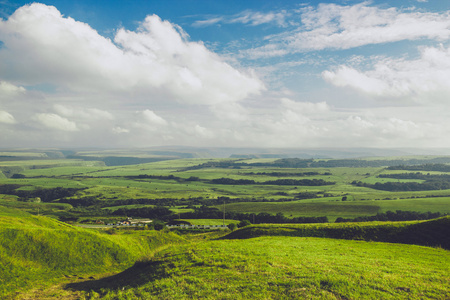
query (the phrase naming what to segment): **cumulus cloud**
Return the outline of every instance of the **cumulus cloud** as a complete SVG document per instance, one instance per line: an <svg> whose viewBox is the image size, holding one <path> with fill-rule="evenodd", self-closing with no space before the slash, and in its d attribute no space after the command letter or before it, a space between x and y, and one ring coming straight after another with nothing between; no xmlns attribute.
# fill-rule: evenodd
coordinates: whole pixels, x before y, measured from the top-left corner
<svg viewBox="0 0 450 300"><path fill-rule="evenodd" d="M134 121L130 123L134 129L143 130L147 132L157 133L160 136L165 134L170 131L169 124L165 119L158 115L152 110L147 109L142 111L136 111L134 114Z"/></svg>
<svg viewBox="0 0 450 300"><path fill-rule="evenodd" d="M25 88L18 86L16 86L8 82L4 81L0 81L0 96L4 97L13 96L20 94L22 94L26 92Z"/></svg>
<svg viewBox="0 0 450 300"><path fill-rule="evenodd" d="M71 91L106 92L141 92L164 95L167 100L206 104L240 101L249 95L258 93L265 88L254 73L237 70L225 62L216 54L210 51L200 42L188 41L188 35L178 26L162 20L156 15L147 16L136 31L119 29L112 41L100 35L87 24L62 16L55 7L35 3L20 8L5 21L0 21L0 38L5 46L0 49L0 76L12 80L21 80L22 84L33 85L50 83Z"/></svg>
<svg viewBox="0 0 450 300"><path fill-rule="evenodd" d="M141 114L143 121L144 119L146 123L157 126L165 126L168 124L166 120L165 120L161 117L157 115L152 111L147 109L139 113Z"/></svg>
<svg viewBox="0 0 450 300"><path fill-rule="evenodd" d="M5 111L0 110L0 123L11 124L15 124L16 122L14 116L9 113Z"/></svg>
<svg viewBox="0 0 450 300"><path fill-rule="evenodd" d="M56 114L48 113L41 113L35 115L36 120L46 127L52 129L71 132L79 130L75 122L70 121L67 119Z"/></svg>
<svg viewBox="0 0 450 300"><path fill-rule="evenodd" d="M420 58L415 60L395 59L384 58L377 62L371 70L366 71L360 70L344 65L339 66L335 71L324 71L321 76L327 81L334 85L341 87L349 87L372 95L398 97L409 96L413 96L418 99L417 96L432 92L436 97L438 92L445 96L450 96L450 87L449 83L450 73L450 48L440 47L427 47L421 49L421 54Z"/></svg>
<svg viewBox="0 0 450 300"><path fill-rule="evenodd" d="M188 35L181 27L152 15L146 17L136 30L118 29L111 40L102 36L88 25L62 15L56 8L40 4L23 6L7 19L0 20L0 40L5 44L0 49L0 123L4 140L13 147L15 143L46 146L50 145L143 147L172 144L196 146L325 147L346 145L375 147L392 146L416 146L431 141L427 145L450 146L442 137L450 134L450 125L447 114L448 105L443 100L433 107L424 105L424 94L430 99L449 99L450 47L420 47L420 57L412 59L402 58L353 56L343 64L324 68L321 62L344 58L337 52L318 58L324 53L303 55L301 60L260 64L260 71L266 68L267 77L274 78L272 70L277 69L294 85L308 76L305 81L289 93L274 91L260 95L266 87L252 71L231 66L219 55L207 49L202 42L191 41ZM436 41L448 40L450 27L448 13L427 13L420 10L373 7L366 2L353 6L327 4L276 14L247 11L237 15L216 17L204 21L203 25L232 23L250 26L269 24L295 29L261 39L261 48L252 49L253 57L267 58L301 52L328 49L339 50L365 45L404 40L432 39ZM361 100L373 99L365 94L388 98L416 99L423 102L401 107L389 107L378 110ZM307 68L302 78L296 78L293 68ZM322 90L331 90L337 94L328 94ZM358 108L351 107L358 100ZM362 93L351 93L354 88ZM325 86L323 79L333 87ZM345 97L347 103L338 102Z"/></svg>
<svg viewBox="0 0 450 300"><path fill-rule="evenodd" d="M267 37L268 43L260 47L241 52L248 57L256 59L263 57L262 52L268 52L265 56L279 56L291 53L329 49L348 49L368 45L409 40L430 39L440 41L447 41L450 36L450 17L449 12L438 13L424 12L417 10L402 10L395 8L381 8L369 5L370 2L363 2L349 7L335 4L320 4L316 7L307 7L299 10L299 16L301 20L301 25L292 30Z"/></svg>

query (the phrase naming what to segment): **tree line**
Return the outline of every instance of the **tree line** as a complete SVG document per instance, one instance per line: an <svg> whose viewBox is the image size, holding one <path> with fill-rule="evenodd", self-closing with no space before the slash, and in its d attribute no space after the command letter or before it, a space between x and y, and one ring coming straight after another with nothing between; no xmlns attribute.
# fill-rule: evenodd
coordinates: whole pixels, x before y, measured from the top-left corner
<svg viewBox="0 0 450 300"><path fill-rule="evenodd" d="M329 176L333 174L329 172L326 172L322 174L318 172L310 171L312 172L302 172L298 173L288 172L258 172L238 173L241 175L249 175L254 176L252 175L262 176L281 177L297 177L312 176L316 176L320 175Z"/></svg>
<svg viewBox="0 0 450 300"><path fill-rule="evenodd" d="M36 189L32 190L19 190L18 188L22 187L22 185L10 184L0 185L0 194L14 195L19 197L19 201L26 201L30 198L40 198L44 202L50 202L54 200L66 197L71 197L75 195L79 191L85 188L63 188L59 187L55 188L45 189L37 187Z"/></svg>
<svg viewBox="0 0 450 300"><path fill-rule="evenodd" d="M450 189L450 182L444 181L435 180L432 180L421 183L415 182L388 182L382 183L378 182L374 184L366 183L359 181L353 181L352 184L356 186L363 187L373 188L374 189L388 191L420 191L437 190L441 190Z"/></svg>
<svg viewBox="0 0 450 300"><path fill-rule="evenodd" d="M450 178L450 174L424 174L420 172L413 173L409 172L411 173L388 174L381 174L376 177L383 178L404 179L410 179L429 180L449 180Z"/></svg>
<svg viewBox="0 0 450 300"><path fill-rule="evenodd" d="M450 165L445 164L441 163L437 164L427 163L428 164L412 165L403 165L391 166L386 169L391 170L404 170L423 171L433 171L446 172L450 172Z"/></svg>
<svg viewBox="0 0 450 300"><path fill-rule="evenodd" d="M258 182L248 179L240 179L222 178L217 179L211 179L211 183L215 184L238 185L252 185L256 184L261 185L287 185L292 186L296 185L301 186L313 186L334 185L336 182L331 182L320 179L303 179L299 180L293 179L281 179L268 181Z"/></svg>
<svg viewBox="0 0 450 300"><path fill-rule="evenodd" d="M374 216L367 216L357 217L353 219L347 219L340 217L337 218L335 222L337 223L342 222L358 222L381 221L401 221L422 220L426 220L438 218L446 215L439 212L424 212L408 211L396 210L395 212L389 211L385 213L379 213Z"/></svg>

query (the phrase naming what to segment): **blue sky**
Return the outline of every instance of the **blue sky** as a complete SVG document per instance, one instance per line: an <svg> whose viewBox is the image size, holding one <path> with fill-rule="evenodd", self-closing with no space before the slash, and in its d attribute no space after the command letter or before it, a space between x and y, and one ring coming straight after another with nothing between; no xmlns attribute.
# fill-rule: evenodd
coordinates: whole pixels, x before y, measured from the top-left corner
<svg viewBox="0 0 450 300"><path fill-rule="evenodd" d="M449 148L450 124L447 114L450 104L450 0L328 1L46 1L35 2L0 0L0 130L3 147L145 147L167 145L252 147L408 147Z"/></svg>

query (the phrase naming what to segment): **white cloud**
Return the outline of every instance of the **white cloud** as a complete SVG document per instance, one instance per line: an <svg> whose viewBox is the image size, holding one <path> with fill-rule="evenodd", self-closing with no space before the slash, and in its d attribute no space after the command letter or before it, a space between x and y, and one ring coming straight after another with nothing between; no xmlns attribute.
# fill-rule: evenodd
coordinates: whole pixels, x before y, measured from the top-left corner
<svg viewBox="0 0 450 300"><path fill-rule="evenodd" d="M67 105L57 104L53 106L57 113L65 117L79 118L85 121L106 120L113 120L114 116L107 111L102 110L95 108L86 108L69 106Z"/></svg>
<svg viewBox="0 0 450 300"><path fill-rule="evenodd" d="M248 119L248 111L241 105L237 103L226 103L217 105L211 107L211 110L216 117L220 120L224 121L234 121L232 122L240 121L244 121Z"/></svg>
<svg viewBox="0 0 450 300"><path fill-rule="evenodd" d="M297 102L287 98L282 98L281 101L282 105L288 109L291 110L295 111L299 113L311 115L321 114L330 110L330 108L326 102L313 103L309 102Z"/></svg>
<svg viewBox="0 0 450 300"><path fill-rule="evenodd" d="M113 41L101 36L87 24L63 17L55 7L35 3L20 8L5 21L0 21L0 38L6 47L0 48L0 77L21 81L23 85L51 84L70 91L78 92L117 93L142 93L174 101L212 105L217 103L239 101L264 89L262 82L253 73L237 70L225 62L216 54L210 51L200 42L190 42L186 33L178 26L162 20L157 15L147 16L136 32L119 28ZM152 97L147 97L147 101L151 101Z"/></svg>
<svg viewBox="0 0 450 300"><path fill-rule="evenodd" d="M202 138L213 138L214 136L214 134L209 130L208 129L197 124L194 128L195 135L196 135Z"/></svg>
<svg viewBox="0 0 450 300"><path fill-rule="evenodd" d="M263 46L241 52L249 58L258 58L284 55L291 53L329 49L348 49L368 45L409 40L430 39L444 42L450 38L450 11L439 13L423 12L418 10L406 11L395 8L381 8L373 6L369 6L370 2L363 2L352 6L345 6L333 4L319 4L316 8L312 7L303 8L299 12L302 24L295 29L267 37L268 43ZM264 56L262 52L268 52Z"/></svg>
<svg viewBox="0 0 450 300"><path fill-rule="evenodd" d="M448 115L450 53L449 46L420 48L420 57L415 59L397 59L377 56L365 57L357 53L340 65L334 62L342 52L303 55L299 60L287 61L282 59L258 65L270 81L274 79L274 72L289 79L291 92L273 91L259 95L264 89L263 83L251 71L234 68L220 56L209 50L200 42L192 42L182 28L154 15L147 17L136 30L119 29L112 41L100 35L88 25L62 16L56 8L34 3L21 8L7 20L0 20L0 38L6 46L0 48L0 122L2 126L2 145L38 145L143 147L172 144L196 146L319 147L347 146L375 147L426 146L450 146L450 142L442 138L450 134ZM301 10L302 27L261 41L262 47L253 50L253 58L264 58L317 49L339 49L406 39L425 39L444 40L449 38L448 13L427 13L416 10L382 9L365 3L354 6L343 6L327 4ZM280 26L293 26L291 18L295 12L291 10L284 18L253 12L210 20L210 24L237 22L251 26L262 24L276 24ZM401 107L381 107L393 98L412 99L417 101ZM316 70L325 64L337 64L318 75ZM297 67L305 72L298 78ZM326 86L321 78L334 86Z"/></svg>
<svg viewBox="0 0 450 300"><path fill-rule="evenodd" d="M152 111L147 109L141 112L140 113L142 117L143 120L145 120L145 122L151 125L158 126L165 126L168 124L166 120L165 120L161 117L157 115Z"/></svg>
<svg viewBox="0 0 450 300"><path fill-rule="evenodd" d="M214 16L208 19L195 21L191 26L198 27L204 27L213 25L221 23L226 24L230 24L237 23L244 24L252 26L257 26L259 25L273 23L280 27L285 27L289 24L286 19L292 14L284 10L277 12L269 12L265 13L248 10L242 12L234 15L228 16Z"/></svg>
<svg viewBox="0 0 450 300"><path fill-rule="evenodd" d="M204 20L198 20L193 23L192 26L197 27L205 27L217 24L223 21L223 17L214 17Z"/></svg>
<svg viewBox="0 0 450 300"><path fill-rule="evenodd" d="M237 23L248 24L254 26L270 23L274 23L279 26L284 27L287 25L286 21L286 17L289 15L288 12L283 10L279 12L273 12L265 13L250 11L245 11L241 13L230 18L229 23Z"/></svg>
<svg viewBox="0 0 450 300"><path fill-rule="evenodd" d="M14 116L9 113L5 111L0 110L0 123L11 124L15 124L16 122Z"/></svg>
<svg viewBox="0 0 450 300"><path fill-rule="evenodd" d="M118 134L124 133L128 133L131 131L125 128L122 128L118 126L116 127L115 127L112 129L113 133Z"/></svg>
<svg viewBox="0 0 450 300"><path fill-rule="evenodd" d="M41 113L35 115L36 120L48 128L53 129L70 132L77 131L79 130L77 126L74 122L70 121L67 119L56 114L48 113Z"/></svg>
<svg viewBox="0 0 450 300"><path fill-rule="evenodd" d="M0 95L3 99L3 97L14 96L20 94L22 94L26 92L25 88L18 86L16 86L8 82L4 81L0 81Z"/></svg>
<svg viewBox="0 0 450 300"><path fill-rule="evenodd" d="M423 101L424 95L430 93L438 100L444 99L450 97L450 86L449 82L450 74L450 48L444 48L426 47L421 50L421 57L416 60L392 59L382 59L375 64L373 69L366 71L358 70L352 67L344 66L339 66L335 71L324 71L322 74L323 78L334 85L342 87L350 87L368 94L380 96L400 97L411 96L417 101Z"/></svg>

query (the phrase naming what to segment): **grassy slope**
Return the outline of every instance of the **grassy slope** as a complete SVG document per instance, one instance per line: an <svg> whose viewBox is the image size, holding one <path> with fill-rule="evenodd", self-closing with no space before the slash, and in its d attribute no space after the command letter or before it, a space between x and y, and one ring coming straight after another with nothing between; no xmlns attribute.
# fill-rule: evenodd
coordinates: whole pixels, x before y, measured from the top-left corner
<svg viewBox="0 0 450 300"><path fill-rule="evenodd" d="M18 290L28 288L34 283L47 284L55 281L67 274L92 274L119 271L133 264L138 258L151 255L157 248L169 243L177 242L179 237L172 234L164 234L157 232L138 232L132 235L128 234L113 235L81 229L44 217L33 216L16 210L0 207L0 297L5 297Z"/></svg>
<svg viewBox="0 0 450 300"><path fill-rule="evenodd" d="M447 272L450 267L450 252L446 250L410 245L322 238L309 236L375 240L375 236L418 238L403 242L422 243L431 233L433 239L448 240L450 218L421 222L282 225L266 225L250 226L236 231L221 239L212 239L201 235L190 243L179 243L174 247L166 243L179 239L169 233L154 233L150 235L144 231L131 234L108 235L75 228L47 218L31 216L25 213L3 208L0 214L1 242L1 247L0 256L2 296L18 290L26 283L35 285L44 283L45 290L16 296L21 299L52 298L103 299L176 299L197 298L220 299L290 299L294 298L327 299L444 299L450 298L450 280ZM123 269L125 265L132 266L123 272L96 280L81 281L74 279L66 286L56 285L64 274L86 274L111 272ZM134 261L145 253L153 254L132 265ZM19 241L4 232L16 231ZM4 247L15 242L17 246Z"/></svg>
<svg viewBox="0 0 450 300"><path fill-rule="evenodd" d="M87 299L228 299L448 299L450 295L450 280L447 272L450 267L450 252L446 250L410 245L304 237L280 236L261 236L256 238L225 240L212 240L169 248L159 253L149 261L143 261L122 273L95 281L71 284L65 287L72 291L82 292Z"/></svg>

